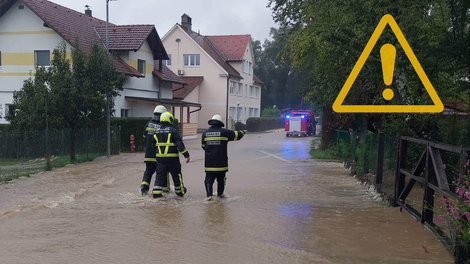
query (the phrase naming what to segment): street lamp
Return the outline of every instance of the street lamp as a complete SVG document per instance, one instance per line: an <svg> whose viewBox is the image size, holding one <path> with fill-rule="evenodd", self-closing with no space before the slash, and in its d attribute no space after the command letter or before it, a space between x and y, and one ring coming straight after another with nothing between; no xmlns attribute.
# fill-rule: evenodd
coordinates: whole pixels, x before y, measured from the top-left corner
<svg viewBox="0 0 470 264"><path fill-rule="evenodd" d="M107 157L110 158L111 153L110 149L111 141L110 120L110 97L108 93L107 96ZM109 57L109 2L112 1L117 1L115 0L106 0L106 47Z"/></svg>

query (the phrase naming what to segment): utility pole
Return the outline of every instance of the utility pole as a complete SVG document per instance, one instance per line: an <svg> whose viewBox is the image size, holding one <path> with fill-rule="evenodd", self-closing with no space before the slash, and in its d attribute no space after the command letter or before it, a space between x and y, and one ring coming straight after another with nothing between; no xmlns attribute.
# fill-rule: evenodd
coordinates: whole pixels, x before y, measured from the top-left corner
<svg viewBox="0 0 470 264"><path fill-rule="evenodd" d="M110 121L110 103L109 92L107 95L107 143L107 158L110 158L111 153L110 148L111 144L111 140ZM108 55L109 56L109 8L109 1L111 0L106 0L106 47Z"/></svg>

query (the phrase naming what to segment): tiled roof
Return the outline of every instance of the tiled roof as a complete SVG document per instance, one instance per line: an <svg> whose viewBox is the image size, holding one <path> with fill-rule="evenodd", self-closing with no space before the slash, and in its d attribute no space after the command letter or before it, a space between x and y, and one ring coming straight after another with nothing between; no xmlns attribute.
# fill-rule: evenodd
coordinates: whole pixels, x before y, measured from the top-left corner
<svg viewBox="0 0 470 264"><path fill-rule="evenodd" d="M154 27L153 25L120 25L118 26L113 26L109 27L109 45L111 50L139 50L143 43L147 39L151 32ZM105 42L106 34L106 29L105 25L100 27L96 27L97 32L102 38Z"/></svg>
<svg viewBox="0 0 470 264"><path fill-rule="evenodd" d="M182 78L187 84L186 86L182 87L178 85L173 85L173 98L182 100L192 92L195 88L201 84L204 79L203 77L182 77Z"/></svg>
<svg viewBox="0 0 470 264"><path fill-rule="evenodd" d="M22 0L25 5L30 9L41 19L45 22L45 24L56 32L71 45L77 47L77 40L80 46L85 52L89 52L93 43L105 43L105 30L103 35L98 33L102 28L106 26L106 22L96 18L92 17L46 0ZM113 44L110 48L115 45L121 49L125 46L133 48L137 46L137 42L141 42L138 46L140 47L145 39L140 36L144 35L143 31L147 30L147 37L151 30L149 26L117 26L111 23L109 27L119 29L111 36L118 36L118 33L123 33L121 29L132 28L128 36L120 35L124 37L122 41L114 40ZM121 59L117 58L114 60L116 71L118 72L137 77L143 76ZM0 0L0 17L17 1L15 0ZM128 40L133 37L137 38L128 44L124 44L124 41ZM163 57L166 57L166 52L163 52Z"/></svg>
<svg viewBox="0 0 470 264"><path fill-rule="evenodd" d="M206 37L195 32L190 32L184 27L180 25L178 25L181 29L185 31L190 37L220 65L230 76L238 78L243 79L239 72L234 69L228 62L224 60L223 56L219 53L215 47Z"/></svg>
<svg viewBox="0 0 470 264"><path fill-rule="evenodd" d="M221 54L225 61L242 61L244 57L245 51L248 45L249 41L251 37L250 35L222 35L218 36L206 36L207 38Z"/></svg>
<svg viewBox="0 0 470 264"><path fill-rule="evenodd" d="M253 79L254 83L255 83L259 84L264 85L263 81L258 77L254 74L253 75Z"/></svg>
<svg viewBox="0 0 470 264"><path fill-rule="evenodd" d="M155 68L153 72L153 75L160 79L161 81L179 84L186 85L187 83L172 71L166 66L162 64L162 70L160 73L159 68L159 61L157 60L155 61L154 62Z"/></svg>

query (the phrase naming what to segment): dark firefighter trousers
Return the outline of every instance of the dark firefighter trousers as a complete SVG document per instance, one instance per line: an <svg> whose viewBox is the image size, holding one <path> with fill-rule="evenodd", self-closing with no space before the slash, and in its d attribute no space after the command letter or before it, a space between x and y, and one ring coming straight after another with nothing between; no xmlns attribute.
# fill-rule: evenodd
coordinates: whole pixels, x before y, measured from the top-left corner
<svg viewBox="0 0 470 264"><path fill-rule="evenodd" d="M217 179L217 195L220 196L224 193L224 191L226 183L226 172L215 172L217 173L211 172L206 172L205 185L207 196L207 197L211 197L213 194L213 185L215 180Z"/></svg>
<svg viewBox="0 0 470 264"><path fill-rule="evenodd" d="M146 162L146 169L143 176L142 185L148 186L147 187L147 191L149 188L150 184L153 174L156 173L157 167L157 163L155 162ZM169 175L167 175L166 179L165 177L166 182L163 186L169 189L170 188ZM157 182L155 180L155 186Z"/></svg>
<svg viewBox="0 0 470 264"><path fill-rule="evenodd" d="M167 177L168 173L171 173L175 188L175 193L179 196L184 196L186 189L183 183L183 178L181 170L181 164L178 158L173 161L163 162L158 162L157 168L156 173L157 171L155 186L153 192L154 197L161 197L163 192L163 187L168 183Z"/></svg>

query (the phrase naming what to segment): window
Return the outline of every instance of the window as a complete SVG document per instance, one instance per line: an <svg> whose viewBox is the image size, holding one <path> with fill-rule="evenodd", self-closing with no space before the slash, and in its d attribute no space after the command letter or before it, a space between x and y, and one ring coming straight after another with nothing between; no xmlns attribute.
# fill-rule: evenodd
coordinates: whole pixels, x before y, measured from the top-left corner
<svg viewBox="0 0 470 264"><path fill-rule="evenodd" d="M235 107L230 107L229 110L229 115L230 119L233 119L231 120L235 119Z"/></svg>
<svg viewBox="0 0 470 264"><path fill-rule="evenodd" d="M168 60L164 60L162 61L163 65L170 66L171 66L172 60L171 54L168 54L169 59Z"/></svg>
<svg viewBox="0 0 470 264"><path fill-rule="evenodd" d="M138 60L138 69L137 69L141 74L145 75L146 69L146 61L144 60Z"/></svg>
<svg viewBox="0 0 470 264"><path fill-rule="evenodd" d="M14 105L8 104L4 105L6 106L5 113L7 115L14 116L15 114L15 109L16 109Z"/></svg>
<svg viewBox="0 0 470 264"><path fill-rule="evenodd" d="M50 66L50 51L46 50L48 51L35 51L35 65L39 67L46 67Z"/></svg>
<svg viewBox="0 0 470 264"><path fill-rule="evenodd" d="M254 117L254 109L253 108L249 108L249 117Z"/></svg>
<svg viewBox="0 0 470 264"><path fill-rule="evenodd" d="M254 117L259 117L258 108L255 108L254 111Z"/></svg>
<svg viewBox="0 0 470 264"><path fill-rule="evenodd" d="M130 110L128 109L121 109L121 117L129 117L129 114Z"/></svg>
<svg viewBox="0 0 470 264"><path fill-rule="evenodd" d="M240 121L241 119L241 117L242 107L237 107L237 119L235 120Z"/></svg>
<svg viewBox="0 0 470 264"><path fill-rule="evenodd" d="M248 95L248 87L245 83L245 97L249 96Z"/></svg>
<svg viewBox="0 0 470 264"><path fill-rule="evenodd" d="M252 63L245 60L243 60L242 63L242 71L243 73L251 75L253 70L253 65Z"/></svg>
<svg viewBox="0 0 470 264"><path fill-rule="evenodd" d="M259 89L260 89L259 87L251 86L250 87L250 97L253 98L259 98Z"/></svg>
<svg viewBox="0 0 470 264"><path fill-rule="evenodd" d="M243 85L242 83L238 83L238 88L237 95L239 96L243 96Z"/></svg>
<svg viewBox="0 0 470 264"><path fill-rule="evenodd" d="M184 61L184 65L187 66L199 66L200 64L200 55L198 54L185 54L183 55Z"/></svg>
<svg viewBox="0 0 470 264"><path fill-rule="evenodd" d="M236 83L231 81L230 84L229 88L230 94L231 95L236 95L236 93L235 89L237 88Z"/></svg>

